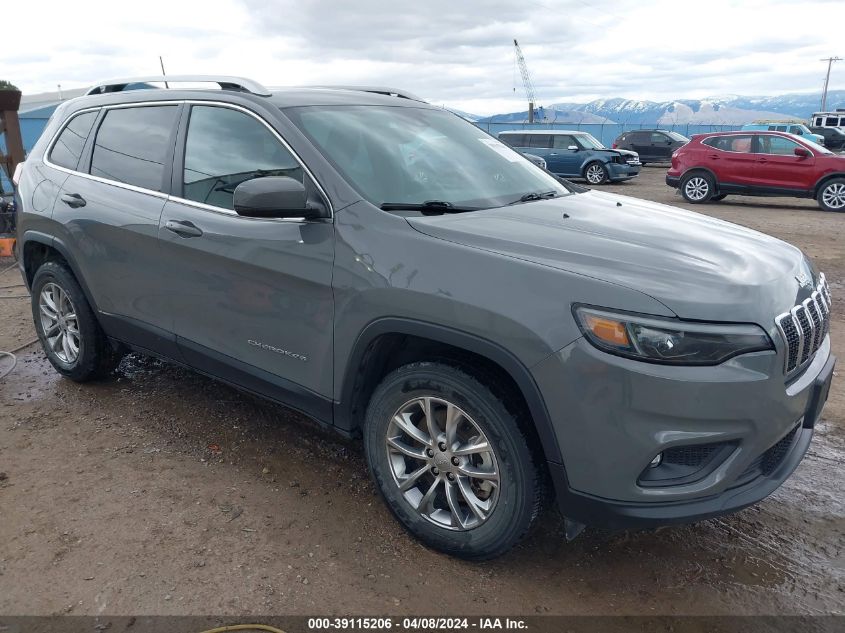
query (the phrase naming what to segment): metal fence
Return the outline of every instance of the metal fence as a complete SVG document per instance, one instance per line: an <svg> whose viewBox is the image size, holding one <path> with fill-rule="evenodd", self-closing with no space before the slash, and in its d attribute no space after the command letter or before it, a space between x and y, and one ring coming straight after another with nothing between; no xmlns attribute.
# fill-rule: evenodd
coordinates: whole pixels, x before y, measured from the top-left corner
<svg viewBox="0 0 845 633"><path fill-rule="evenodd" d="M532 123L523 123L475 122L476 126L495 136L500 132L510 130L575 130L589 133L601 141L605 146L610 147L616 138L623 132L640 129L657 129L673 131L688 137L694 134L738 130L741 126L737 125L709 124L689 124L605 123L591 124L579 123L568 123L559 121Z"/></svg>

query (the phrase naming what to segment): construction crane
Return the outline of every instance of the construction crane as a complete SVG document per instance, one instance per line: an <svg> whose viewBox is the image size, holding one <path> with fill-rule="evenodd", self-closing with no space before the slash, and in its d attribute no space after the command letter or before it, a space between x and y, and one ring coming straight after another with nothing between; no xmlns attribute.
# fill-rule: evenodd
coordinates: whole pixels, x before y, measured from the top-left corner
<svg viewBox="0 0 845 633"><path fill-rule="evenodd" d="M536 102L534 87L527 66L525 59L517 40L513 39L516 61L520 71L528 103L528 122L533 124L534 118L534 106Z"/></svg>

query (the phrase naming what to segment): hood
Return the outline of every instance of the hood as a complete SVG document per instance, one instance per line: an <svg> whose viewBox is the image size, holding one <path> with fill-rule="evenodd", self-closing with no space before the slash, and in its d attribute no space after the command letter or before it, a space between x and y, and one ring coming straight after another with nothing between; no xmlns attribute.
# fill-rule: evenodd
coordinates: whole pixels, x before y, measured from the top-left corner
<svg viewBox="0 0 845 633"><path fill-rule="evenodd" d="M460 214L407 218L412 227L424 234L625 286L655 298L683 319L758 323L771 331L774 317L792 307L803 292L795 276L814 276L800 250L776 238L733 224L666 205L602 192L592 191L560 198ZM626 309L609 298L607 308Z"/></svg>

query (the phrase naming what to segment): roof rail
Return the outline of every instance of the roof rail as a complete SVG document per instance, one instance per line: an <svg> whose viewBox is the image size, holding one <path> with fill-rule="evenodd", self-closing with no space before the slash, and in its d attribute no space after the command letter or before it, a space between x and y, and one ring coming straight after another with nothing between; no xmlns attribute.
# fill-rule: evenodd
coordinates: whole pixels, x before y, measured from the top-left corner
<svg viewBox="0 0 845 633"><path fill-rule="evenodd" d="M316 88L356 91L385 95L386 96L394 96L400 98L427 103L424 99L404 90L389 87L367 86L343 85L318 85L309 87Z"/></svg>
<svg viewBox="0 0 845 633"><path fill-rule="evenodd" d="M221 89L242 92L246 92L260 96L271 96L270 91L258 82L247 78L232 76L193 75L176 75L162 76L150 76L121 78L95 84L84 94L91 95L123 91L129 85L149 83L164 83L167 88L172 83L217 83Z"/></svg>

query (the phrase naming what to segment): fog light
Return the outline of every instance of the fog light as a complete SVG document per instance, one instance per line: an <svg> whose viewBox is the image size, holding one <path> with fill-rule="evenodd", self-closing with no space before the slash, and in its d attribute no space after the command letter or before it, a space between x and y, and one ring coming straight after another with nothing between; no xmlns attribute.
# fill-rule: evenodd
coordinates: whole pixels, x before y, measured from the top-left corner
<svg viewBox="0 0 845 633"><path fill-rule="evenodd" d="M658 466L662 463L663 457L663 453L660 453L652 459L649 465L650 468L654 468Z"/></svg>

